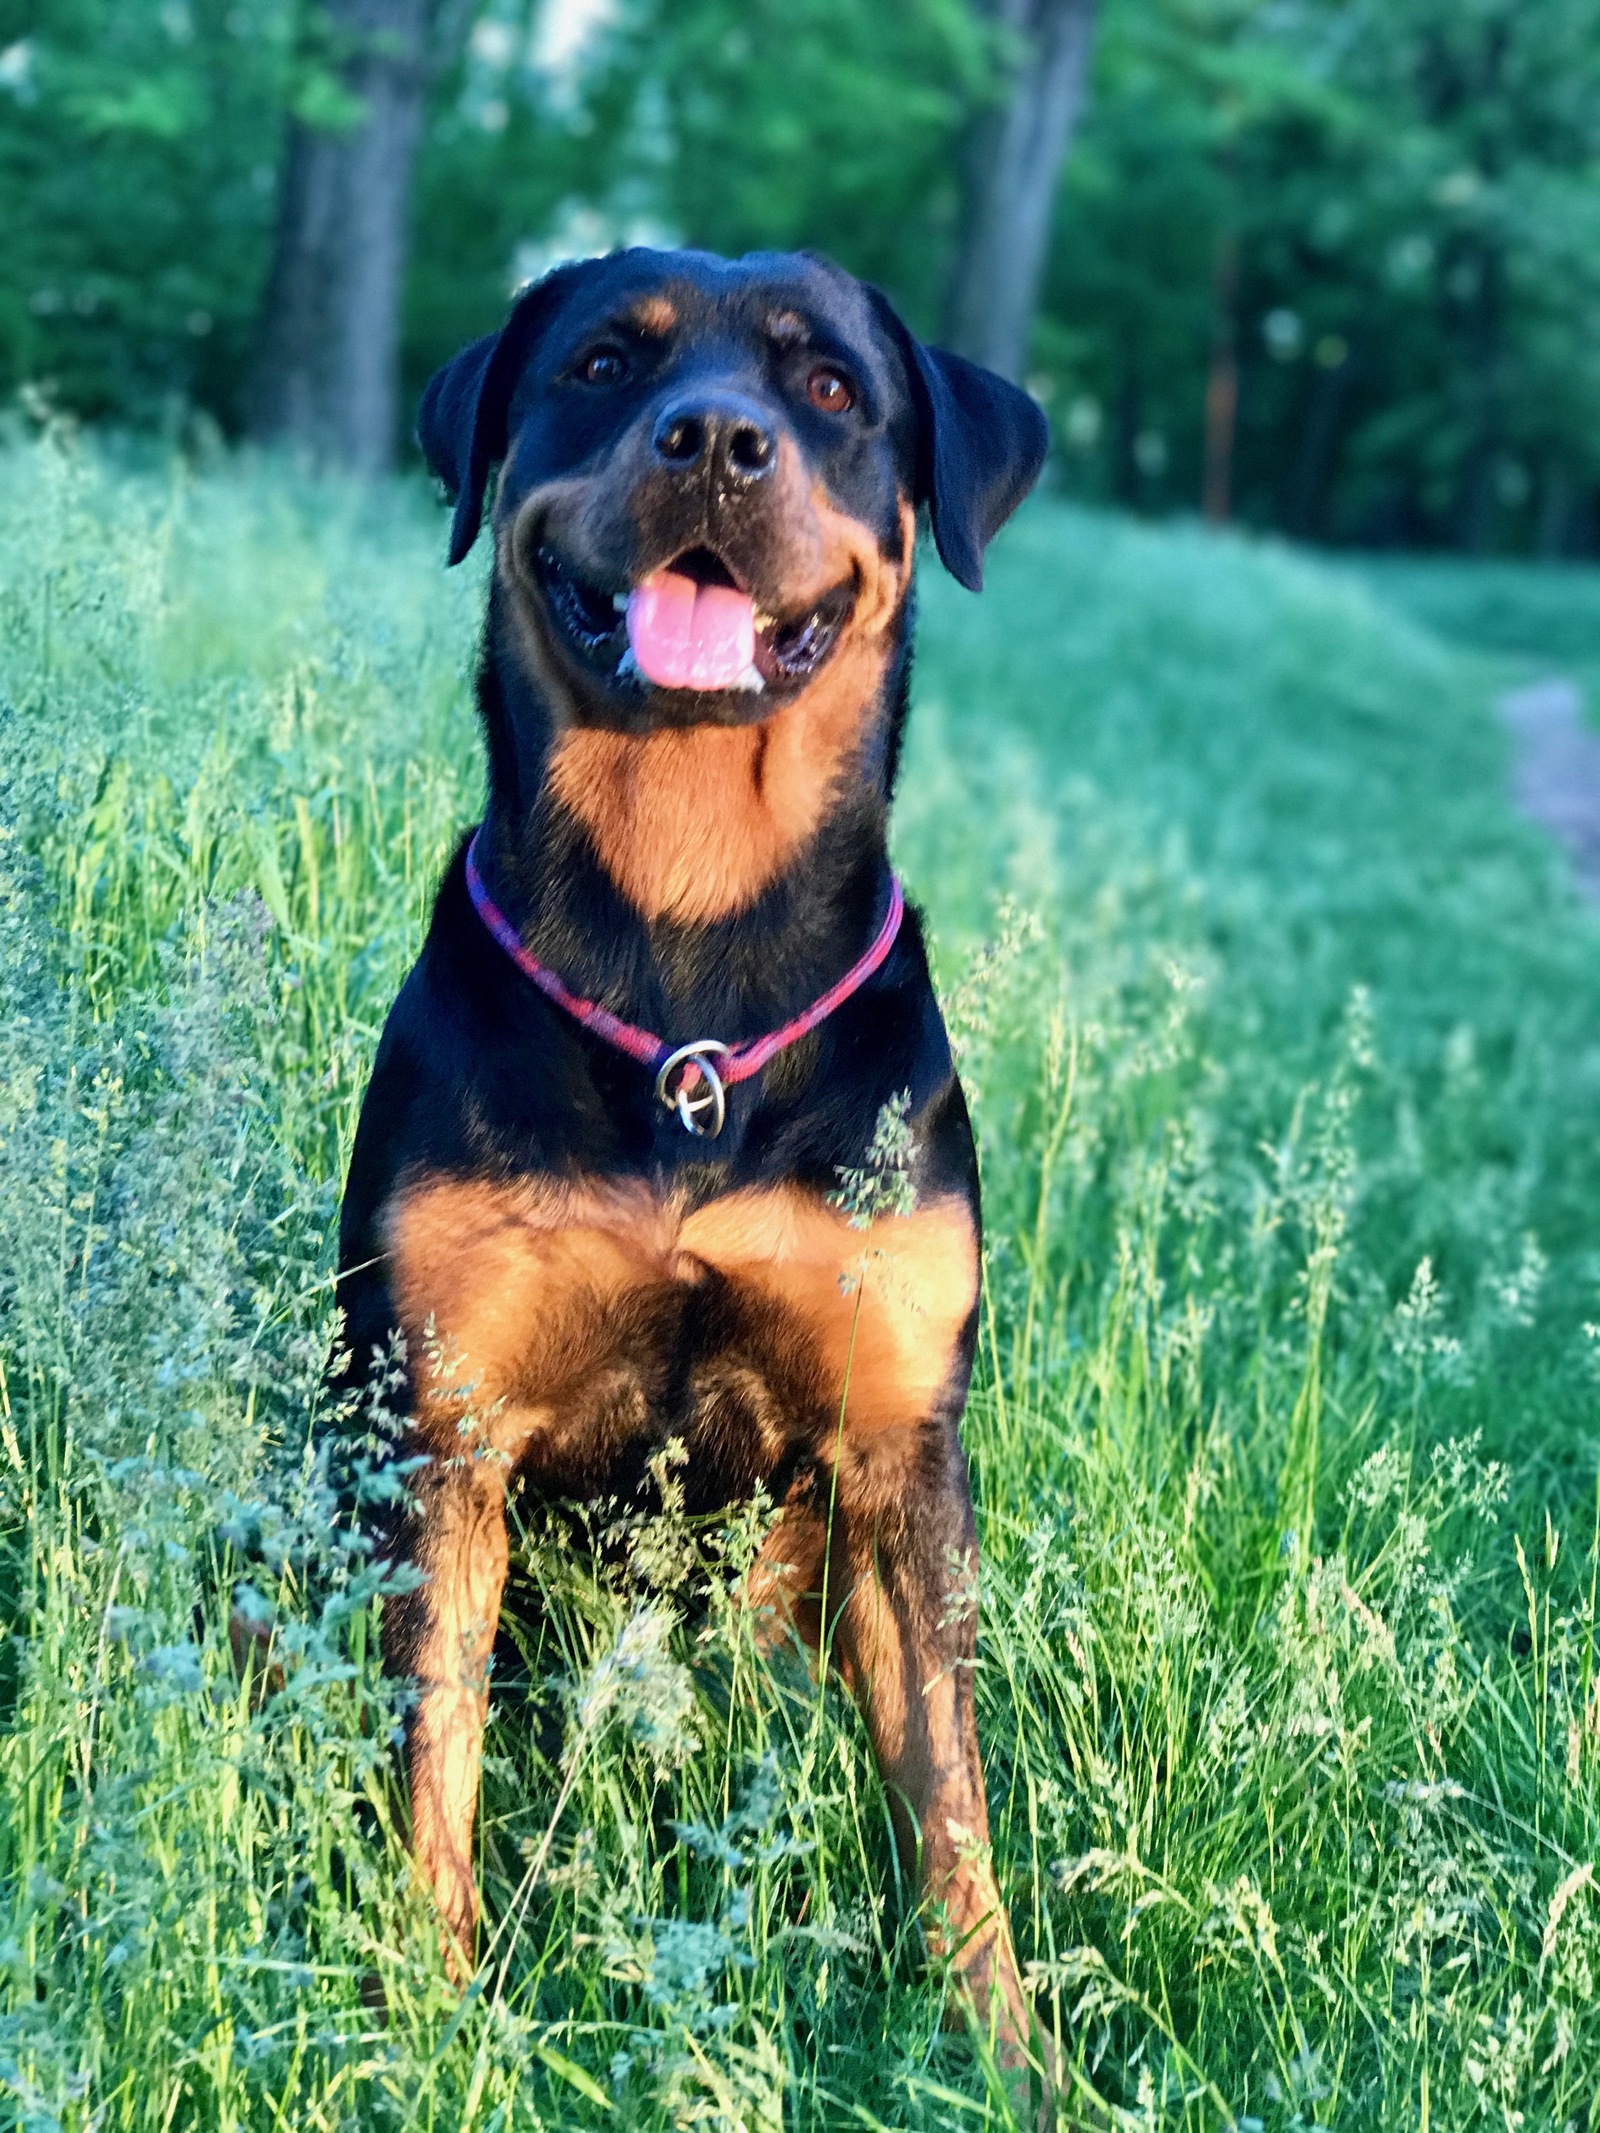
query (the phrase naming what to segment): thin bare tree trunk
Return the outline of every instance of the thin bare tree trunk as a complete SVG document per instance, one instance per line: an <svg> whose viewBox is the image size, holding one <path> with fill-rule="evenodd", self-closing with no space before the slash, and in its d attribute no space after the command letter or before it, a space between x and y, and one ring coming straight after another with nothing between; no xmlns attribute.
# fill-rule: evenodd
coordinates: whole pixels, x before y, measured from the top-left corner
<svg viewBox="0 0 1600 2133"><path fill-rule="evenodd" d="M1353 353L1336 365L1313 364L1297 448L1289 472L1282 516L1284 528L1294 539L1320 541L1327 536L1327 506L1337 470L1342 432L1361 366L1359 354Z"/></svg>
<svg viewBox="0 0 1600 2133"><path fill-rule="evenodd" d="M399 334L413 168L424 119L435 0L322 0L321 25L329 39L328 64L349 105L322 122L297 115L290 124L282 175L274 253L263 300L251 386L249 426L257 440L289 443L316 463L377 474L392 462L397 432Z"/></svg>
<svg viewBox="0 0 1600 2133"><path fill-rule="evenodd" d="M1239 391L1236 313L1239 271L1238 237L1230 229L1219 238L1213 277L1213 322L1205 401L1203 507L1205 519L1214 524L1226 524L1231 514L1233 465Z"/></svg>
<svg viewBox="0 0 1600 2133"><path fill-rule="evenodd" d="M1057 179L1084 107L1097 0L986 0L1007 48L1005 93L977 119L970 142L965 230L951 285L947 337L957 351L1013 380L1021 379L1048 250Z"/></svg>

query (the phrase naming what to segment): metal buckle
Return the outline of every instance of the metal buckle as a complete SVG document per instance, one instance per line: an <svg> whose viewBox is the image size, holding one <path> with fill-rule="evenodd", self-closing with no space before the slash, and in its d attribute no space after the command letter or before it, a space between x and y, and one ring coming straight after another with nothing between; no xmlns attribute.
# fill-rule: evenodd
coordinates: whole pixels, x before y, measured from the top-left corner
<svg viewBox="0 0 1600 2133"><path fill-rule="evenodd" d="M729 1053L730 1046L713 1040L702 1040L684 1045L671 1053L659 1069L655 1085L656 1097L669 1112L675 1111L685 1130L696 1137L713 1138L720 1134L726 1117L726 1096L724 1086L708 1055ZM685 1085L684 1070L692 1061L702 1077L693 1092Z"/></svg>

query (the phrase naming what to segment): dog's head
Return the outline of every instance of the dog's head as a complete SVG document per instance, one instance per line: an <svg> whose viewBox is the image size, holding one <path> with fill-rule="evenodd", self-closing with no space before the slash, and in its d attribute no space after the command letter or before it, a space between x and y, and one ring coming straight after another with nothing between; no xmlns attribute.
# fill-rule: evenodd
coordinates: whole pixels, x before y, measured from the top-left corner
<svg viewBox="0 0 1600 2133"><path fill-rule="evenodd" d="M423 451L456 500L449 561L466 555L479 531L490 474L501 468L493 512L498 571L527 649L569 723L644 731L668 725L753 723L794 700L852 640L887 636L909 584L915 509L925 504L942 561L966 587L979 588L984 547L1035 481L1048 440L1043 416L1025 393L959 357L917 343L880 294L814 257L758 253L730 263L705 253L634 250L560 269L519 297L504 328L465 349L428 384L418 425Z"/></svg>

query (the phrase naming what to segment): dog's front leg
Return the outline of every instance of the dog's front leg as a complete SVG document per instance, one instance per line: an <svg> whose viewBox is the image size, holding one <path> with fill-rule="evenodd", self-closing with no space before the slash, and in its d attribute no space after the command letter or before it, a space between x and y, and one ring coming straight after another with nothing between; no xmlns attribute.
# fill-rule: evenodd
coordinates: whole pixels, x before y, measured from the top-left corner
<svg viewBox="0 0 1600 2133"><path fill-rule="evenodd" d="M493 1454L469 1454L436 1460L415 1482L404 1553L425 1575L422 1585L385 1603L384 1660L391 1673L413 1678L416 1693L406 1719L405 1741L413 1853L420 1876L434 1893L445 1931L446 1961L459 1982L471 1971L478 1903L472 1853L490 1665L508 1564L505 1467Z"/></svg>
<svg viewBox="0 0 1600 2133"><path fill-rule="evenodd" d="M993 2027L1001 2061L1016 2067L1026 2054L1031 2019L1018 1974L1010 1928L990 1860L987 1806L976 1732L972 1676L976 1626L976 1540L966 1463L953 1426L934 1423L841 1444L825 1603L834 1631L834 1656L863 1709L906 1859L916 1870L933 1950L950 1955L978 2020Z"/></svg>

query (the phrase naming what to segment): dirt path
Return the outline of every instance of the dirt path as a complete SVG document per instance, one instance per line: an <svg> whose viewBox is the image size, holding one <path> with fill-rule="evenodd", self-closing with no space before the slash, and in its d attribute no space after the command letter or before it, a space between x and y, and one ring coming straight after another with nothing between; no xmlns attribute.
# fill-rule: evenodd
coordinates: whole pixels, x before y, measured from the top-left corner
<svg viewBox="0 0 1600 2133"><path fill-rule="evenodd" d="M1589 899L1600 902L1600 733L1586 721L1582 691L1570 680L1552 677L1508 691L1498 699L1497 710L1517 742L1514 787L1518 805L1561 843L1571 857L1579 886Z"/></svg>

